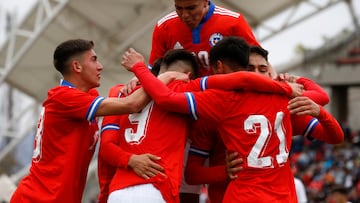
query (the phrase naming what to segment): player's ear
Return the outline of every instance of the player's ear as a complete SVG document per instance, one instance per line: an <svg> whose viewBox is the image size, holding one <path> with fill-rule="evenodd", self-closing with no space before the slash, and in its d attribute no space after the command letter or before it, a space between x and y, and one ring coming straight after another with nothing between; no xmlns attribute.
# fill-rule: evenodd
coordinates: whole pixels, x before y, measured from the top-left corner
<svg viewBox="0 0 360 203"><path fill-rule="evenodd" d="M204 0L204 7L206 8L209 4L209 0Z"/></svg>
<svg viewBox="0 0 360 203"><path fill-rule="evenodd" d="M71 65L72 69L76 72L81 72L82 68L82 67L79 61L75 60L74 59L71 63Z"/></svg>
<svg viewBox="0 0 360 203"><path fill-rule="evenodd" d="M224 73L224 65L222 61L221 60L217 60L216 62L216 66L214 68L214 73L216 74L220 74Z"/></svg>

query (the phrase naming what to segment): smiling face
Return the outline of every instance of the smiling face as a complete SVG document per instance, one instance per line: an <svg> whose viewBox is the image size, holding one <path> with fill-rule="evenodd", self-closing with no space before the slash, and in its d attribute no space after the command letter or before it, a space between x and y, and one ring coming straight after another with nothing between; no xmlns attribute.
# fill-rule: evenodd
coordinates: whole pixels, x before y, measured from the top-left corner
<svg viewBox="0 0 360 203"><path fill-rule="evenodd" d="M209 0L175 0L175 8L177 13L179 17L186 25L192 29L196 28L200 23L203 18L206 14L208 10L209 4Z"/></svg>

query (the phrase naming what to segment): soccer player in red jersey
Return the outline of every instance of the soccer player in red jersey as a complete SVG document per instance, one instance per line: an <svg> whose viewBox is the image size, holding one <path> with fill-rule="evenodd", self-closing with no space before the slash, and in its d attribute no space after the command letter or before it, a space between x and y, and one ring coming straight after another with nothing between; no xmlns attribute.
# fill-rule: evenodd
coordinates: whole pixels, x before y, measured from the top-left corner
<svg viewBox="0 0 360 203"><path fill-rule="evenodd" d="M111 139L107 138L115 137L119 137L120 124L120 117L123 116L127 117L130 115L126 114L124 115L120 115L106 116L103 118L101 130L101 136L102 138L100 143L98 161L98 180L100 191L98 197L98 203L107 203L109 192L109 187L112 179L115 174L117 166L121 163L127 163L127 165L123 164L123 168L129 167L133 169L133 171L141 177L146 178L150 178L158 174L163 172L163 168L158 164L155 161L159 160L160 157L148 153L142 154L132 154L123 150L118 146L119 142L112 143ZM123 84L112 86L109 91L108 97L112 97L120 99L124 96L121 91ZM107 148L106 151L110 150L113 154L117 154L117 160L121 160L116 163L106 161L106 155L103 155L105 150L103 150L104 146ZM154 75L157 75L160 70L161 60L157 60L155 63L153 68L151 69Z"/></svg>
<svg viewBox="0 0 360 203"><path fill-rule="evenodd" d="M209 200L214 203L218 203L222 202L223 196L226 190L226 186L230 180L226 174L224 158L227 157L225 153L226 149L222 141L217 132L216 125L209 125L201 119L200 122L200 126L192 132L197 136L192 136L192 140L188 159L185 171L185 178L189 184L209 184L208 189ZM250 46L250 53L248 71L253 71L273 78L276 74L268 62L267 59L268 52L264 49L258 46ZM301 94L312 98L324 106L329 100L327 94L315 83L305 78L293 78L298 80L299 83L304 85L305 91ZM310 130L308 129L316 129L316 125L308 125L307 128L300 132L310 132L307 136L312 138L311 134L319 133L318 131ZM325 128L330 132L337 132L331 128L330 128ZM208 158L208 166L204 165ZM336 122L336 119L331 121ZM335 122L335 127L337 127Z"/></svg>
<svg viewBox="0 0 360 203"><path fill-rule="evenodd" d="M209 64L209 51L218 41L227 36L238 36L244 38L250 45L259 45L250 27L242 14L217 6L211 0L174 0L176 10L166 15L158 21L154 29L152 39L152 47L149 60L150 67L157 58L163 57L168 50L182 48L194 53L196 56L200 65L200 75L202 76L211 74L211 70Z"/></svg>
<svg viewBox="0 0 360 203"><path fill-rule="evenodd" d="M151 101L141 112L127 115L117 116L118 121L112 122L104 121L103 130L99 157L117 169L109 186L109 194L108 202L179 202L179 189L182 177L182 167L185 143L188 129L189 120L183 115L164 111ZM171 50L164 56L161 71L165 70L175 70L181 72L191 72L193 76L198 76L198 65L195 57L189 52L182 50ZM135 170L131 163L131 159L140 154L150 154L155 157L149 159L150 163L155 162L158 166L155 171L140 172ZM115 87L110 91L120 93L121 87ZM181 82L175 82L171 87L180 92L176 87L176 83L183 83Z"/></svg>
<svg viewBox="0 0 360 203"><path fill-rule="evenodd" d="M203 92L187 93L183 94L171 92L167 87L157 82L155 78L151 77L146 69L145 64L137 63L136 53L131 51L126 53L123 62L126 67L133 70L155 102L164 108L173 111L185 113L190 113L194 118L203 117L218 125L219 132L228 150L238 152L240 157L244 159L243 169L236 180L230 182L224 198L223 202L267 202L271 201L284 202L297 202L293 176L290 169L288 158L288 154L291 144L292 131L290 113L288 110L288 105L289 99L280 95L271 95L244 91L228 92L213 90ZM224 50L215 50L213 49L210 53L211 64L216 68L226 68L227 65L234 66L229 58L240 57ZM343 139L343 135L340 127L340 130L331 138L322 135L317 138L320 140L328 139L329 143L340 143ZM268 105L252 105L257 101ZM319 116L324 116L324 111L321 112ZM310 120L313 118L309 117L306 119Z"/></svg>
<svg viewBox="0 0 360 203"><path fill-rule="evenodd" d="M210 75L212 72L209 63L209 54L210 50L218 41L227 36L238 36L243 38L250 44L259 45L259 43L254 35L250 26L242 14L216 5L211 0L174 0L175 10L161 18L156 24L153 31L152 40L152 46L149 59L149 67L151 68L155 60L163 56L168 50L175 49L185 49L194 53L200 66L200 76ZM189 193L189 198L194 199L198 195L193 195L194 192L199 192L200 188L196 188L186 185L184 181L181 189L183 193ZM126 94L130 93L132 89L136 86L138 79L132 79L125 87L122 91ZM185 160L187 156L187 148L185 154ZM190 199L184 201L189 203ZM194 201L199 201L195 199Z"/></svg>
<svg viewBox="0 0 360 203"><path fill-rule="evenodd" d="M163 56L169 50L182 48L194 53L200 66L200 76L211 75L212 71L209 65L209 54L210 50L218 41L227 36L238 36L244 38L249 44L260 45L245 18L243 14L215 5L211 0L174 0L175 10L161 18L154 27L152 38L152 46L149 59L150 68L156 59ZM199 193L200 188L188 185L184 180L181 189L181 197L186 203L195 202L199 202L195 193ZM185 153L185 163L187 158L189 143L188 141ZM131 87L129 84L129 88L125 88L124 92Z"/></svg>
<svg viewBox="0 0 360 203"><path fill-rule="evenodd" d="M114 98L104 98L99 95L95 88L100 86L101 72L103 68L94 50L94 45L93 41L78 39L64 41L58 45L54 51L53 60L54 66L63 76L60 85L49 90L47 99L43 102L43 106L36 132L31 166L29 174L21 180L11 199L10 203L46 203L50 202L55 203L80 203L86 182L88 167L93 155L98 138L99 133L97 120L97 116L131 113L137 112L145 106L147 96L141 88L131 96L121 100Z"/></svg>
<svg viewBox="0 0 360 203"><path fill-rule="evenodd" d="M111 194L109 198L109 202L127 201L131 200L139 202L145 201L143 196L137 195L145 191L152 191L152 197L157 198L161 203L163 198L168 202L178 202L179 187L181 178L182 164L183 160L184 140L186 139L189 120L182 115L172 113L158 109L157 105L150 103L149 107L137 114L132 114L128 116L118 116L120 121L107 122L107 117L104 118L105 124L104 123L99 156L100 159L106 161L117 168L116 174L112 179L109 190ZM128 167L133 168L130 164L131 157L135 154L141 154L144 153L150 153L161 157L161 160L157 160L164 170L165 177L152 172L149 174L140 173L128 169ZM169 70L185 67L197 66L196 60L192 54L186 51L180 50L172 50L164 57L163 62ZM105 187L100 186L105 193L102 197L106 196L106 184L107 178L112 176L110 169L110 176L104 175L105 181L99 176L100 185L105 185ZM200 90L200 83L196 83L193 87L187 84L186 89L191 88L195 90ZM181 82L172 86L183 93L184 89L178 87L183 86ZM267 88L268 91L278 88L269 84ZM154 190L153 185L161 192L162 197L158 193ZM146 196L146 202L152 202L155 200L150 200L150 196ZM118 91L118 87L114 87L111 91ZM246 84L250 86L251 82L250 79ZM186 62L190 58L192 63ZM222 80L218 83L223 83L226 81ZM274 83L270 78L269 82ZM118 95L119 92L111 95ZM255 83L259 83L258 79ZM177 118L175 122L173 118Z"/></svg>

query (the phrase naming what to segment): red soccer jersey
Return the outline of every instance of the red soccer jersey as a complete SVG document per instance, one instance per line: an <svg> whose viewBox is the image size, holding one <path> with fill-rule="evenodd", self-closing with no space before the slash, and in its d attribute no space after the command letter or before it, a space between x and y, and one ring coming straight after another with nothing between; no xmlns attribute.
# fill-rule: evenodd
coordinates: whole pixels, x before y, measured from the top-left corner
<svg viewBox="0 0 360 203"><path fill-rule="evenodd" d="M72 203L81 203L82 196L86 181L88 167L93 155L98 137L98 127L95 115L96 110L103 98L96 95L90 95L98 92L92 90L88 94L70 86L72 85L64 81L61 86L51 89L48 93L48 97L43 104L43 108L38 125L35 141L32 163L29 174L20 182L18 188L12 197L11 202L31 203L35 202L40 203L61 203L65 202Z"/></svg>
<svg viewBox="0 0 360 203"><path fill-rule="evenodd" d="M201 93L194 93L194 99L196 106L194 113L197 112L199 117L209 118L215 122L219 123L218 130L226 146L229 151L237 151L240 158L244 159L243 169L238 175L237 179L229 183L228 189L224 197L224 202L259 202L259 200L266 202L273 201L292 202L296 202L296 198L292 174L288 165L288 155L291 144L292 132L289 113L287 109L287 105L288 99L284 96L255 93L251 92L227 92L212 90Z"/></svg>
<svg viewBox="0 0 360 203"><path fill-rule="evenodd" d="M212 73L209 64L209 52L212 46L214 46L216 42L227 36L238 36L244 38L250 45L259 45L250 27L246 21L243 15L215 5L210 1L209 11L208 12L198 27L194 29L189 28L186 24L182 22L175 11L167 15L158 21L153 31L152 48L149 60L149 64L152 65L156 59L163 57L168 50L179 48L182 48L194 53L197 57L200 65L200 75L208 75Z"/></svg>
<svg viewBox="0 0 360 203"><path fill-rule="evenodd" d="M110 185L110 193L126 187L140 184L151 183L158 188L167 202L179 202L179 190L181 182L184 150L188 128L188 122L191 120L185 115L164 111L151 101L141 112L120 117L119 125L120 127L117 133L112 136L101 137L106 139L107 144L102 146L102 157L113 164L117 169ZM159 175L147 180L134 173L131 169L127 168L128 159L120 159L119 156L122 157L120 149L126 153L137 154L149 153L162 157L158 163L164 168L166 177ZM118 143L119 147L113 151L108 149L109 143ZM176 83L172 83L172 88L176 90ZM102 139L101 143L104 143Z"/></svg>
<svg viewBox="0 0 360 203"><path fill-rule="evenodd" d="M98 160L98 180L100 191L98 198L98 203L106 203L108 198L109 192L109 186L114 175L116 171L117 163L107 162L104 154L103 156L103 150L104 152L103 146L106 141L112 137L117 137L117 132L118 134L120 128L119 124L121 115L115 115L111 116L104 116L102 123L101 135ZM114 85L110 90L108 96L111 97L118 97L118 99L122 95L120 91L124 85ZM127 162L131 154L123 151L115 151L114 153L122 155L118 156L118 160L125 160L121 162ZM119 148L115 144L106 147L111 149L104 149L107 150L113 151Z"/></svg>

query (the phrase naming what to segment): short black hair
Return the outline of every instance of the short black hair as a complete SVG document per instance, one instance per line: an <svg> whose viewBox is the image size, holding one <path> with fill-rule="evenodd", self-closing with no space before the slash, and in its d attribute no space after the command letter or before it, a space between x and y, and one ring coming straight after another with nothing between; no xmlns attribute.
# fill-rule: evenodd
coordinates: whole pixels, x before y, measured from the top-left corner
<svg viewBox="0 0 360 203"><path fill-rule="evenodd" d="M164 65L167 67L168 67L172 64L178 61L182 61L187 63L192 67L194 74L194 76L195 78L199 76L199 65L196 58L194 54L184 49L174 49L167 51L162 60L162 65Z"/></svg>
<svg viewBox="0 0 360 203"><path fill-rule="evenodd" d="M267 61L268 61L268 51L265 49L259 46L251 46L250 49L250 54L253 53L255 53L261 56Z"/></svg>
<svg viewBox="0 0 360 203"><path fill-rule="evenodd" d="M223 63L235 68L240 66L246 68L248 65L249 61L250 47L246 41L242 38L234 36L228 36L230 37L225 37L215 44L210 51L210 65L214 66L215 68L218 60L222 61Z"/></svg>
<svg viewBox="0 0 360 203"><path fill-rule="evenodd" d="M345 196L349 195L348 194L348 191L344 186L337 184L335 185L334 185L331 187L330 194L339 193Z"/></svg>
<svg viewBox="0 0 360 203"><path fill-rule="evenodd" d="M62 42L60 45L59 44L56 48L53 55L53 64L58 71L62 74L65 74L70 70L66 67L70 61L69 59L70 59L78 55L90 50L94 48L94 42L90 40L78 39L73 39Z"/></svg>
<svg viewBox="0 0 360 203"><path fill-rule="evenodd" d="M156 59L152 67L151 68L151 72L156 76L159 74L161 66L163 60L162 56L161 58Z"/></svg>

